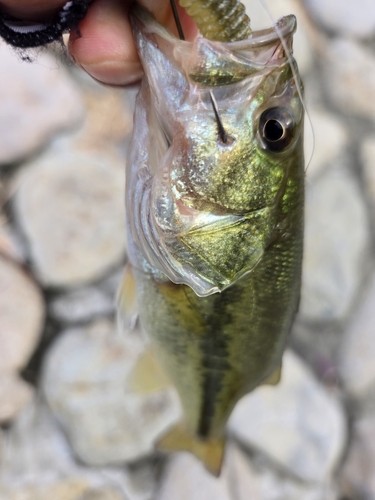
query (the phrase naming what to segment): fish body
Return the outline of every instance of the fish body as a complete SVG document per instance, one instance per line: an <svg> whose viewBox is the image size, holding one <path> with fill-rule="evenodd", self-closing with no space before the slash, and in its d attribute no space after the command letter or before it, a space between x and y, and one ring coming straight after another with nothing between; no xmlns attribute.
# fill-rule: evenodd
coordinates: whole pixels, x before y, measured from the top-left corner
<svg viewBox="0 0 375 500"><path fill-rule="evenodd" d="M145 74L136 103L134 130L128 159L126 198L128 218L129 259L134 279L141 326L150 337L156 356L179 392L187 431L193 439L202 443L219 443L224 439L226 421L238 400L279 371L284 346L298 307L300 289L303 231L304 168L303 153L303 110L299 90L298 71L294 61L289 59L275 29L255 33L247 40L229 43L212 42L200 36L195 42L180 41L155 21L147 11L137 7L133 19L133 30ZM277 30L290 48L295 25L295 17L289 16L279 21ZM227 135L225 143L218 129L215 107Z"/></svg>

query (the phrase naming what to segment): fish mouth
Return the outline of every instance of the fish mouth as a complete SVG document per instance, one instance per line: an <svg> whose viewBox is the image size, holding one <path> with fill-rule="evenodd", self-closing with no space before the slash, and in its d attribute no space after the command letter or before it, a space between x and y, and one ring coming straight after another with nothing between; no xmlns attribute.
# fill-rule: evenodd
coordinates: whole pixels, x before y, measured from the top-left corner
<svg viewBox="0 0 375 500"><path fill-rule="evenodd" d="M279 65L287 61L292 53L292 40L297 24L294 14L280 18L273 27L251 32L250 37L244 40L229 42L211 41L199 36L193 41L180 40L162 25L158 23L150 12L137 4L134 5L131 11L131 20L136 42L145 38L167 54L170 61L176 69L181 70L189 80L202 86L220 86L235 83L267 68ZM144 44L137 42L139 55L143 59ZM144 67L147 76L153 78L146 63Z"/></svg>

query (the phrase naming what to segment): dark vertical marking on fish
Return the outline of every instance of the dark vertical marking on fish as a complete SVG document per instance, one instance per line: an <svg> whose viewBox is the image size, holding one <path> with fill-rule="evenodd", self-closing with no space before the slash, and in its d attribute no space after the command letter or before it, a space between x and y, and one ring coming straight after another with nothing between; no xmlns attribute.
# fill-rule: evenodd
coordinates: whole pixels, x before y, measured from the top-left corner
<svg viewBox="0 0 375 500"><path fill-rule="evenodd" d="M227 311L227 293L215 297L213 311L208 324L208 330L200 343L200 347L202 351L202 366L204 370L204 379L202 385L202 396L203 394L200 420L198 426L198 435L203 438L209 437L211 431L212 421L215 415L215 408L217 403L218 397L221 393L226 372L230 367L228 360L228 342L230 339L223 333L225 324L232 324L232 316Z"/></svg>

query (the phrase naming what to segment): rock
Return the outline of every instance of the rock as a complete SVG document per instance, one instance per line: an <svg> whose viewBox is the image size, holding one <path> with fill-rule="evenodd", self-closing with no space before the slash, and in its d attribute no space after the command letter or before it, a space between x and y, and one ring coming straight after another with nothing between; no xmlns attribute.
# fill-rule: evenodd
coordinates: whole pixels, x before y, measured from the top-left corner
<svg viewBox="0 0 375 500"><path fill-rule="evenodd" d="M205 499L226 500L232 500L226 479L223 473L218 479L211 475L195 457L187 453L179 453L171 457L168 463L162 480L161 487L156 496L155 500L201 500Z"/></svg>
<svg viewBox="0 0 375 500"><path fill-rule="evenodd" d="M26 254L25 248L17 234L7 221L6 217L0 213L0 254L4 256L21 264L24 263Z"/></svg>
<svg viewBox="0 0 375 500"><path fill-rule="evenodd" d="M371 499L375 498L375 478L374 474L375 462L375 416L366 415L354 421L352 432L352 439L347 458L340 474L341 478L341 488L346 498L352 498Z"/></svg>
<svg viewBox="0 0 375 500"><path fill-rule="evenodd" d="M83 116L83 103L77 87L55 58L46 52L40 53L36 61L32 64L28 64L23 61L5 44L0 43L0 63L2 70L2 77L0 83L0 94L2 98L2 103L0 117L0 164L7 164L18 161L28 156L44 145L49 138L60 129L74 126Z"/></svg>
<svg viewBox="0 0 375 500"><path fill-rule="evenodd" d="M251 25L253 30L268 28L280 18L286 15L292 14L296 15L298 22L298 28L294 36L293 52L294 56L298 63L299 71L303 74L307 74L313 63L313 54L311 48L311 44L308 38L308 28L306 24L306 20L298 0L278 0L278 3L271 0L266 0L263 2L254 2L251 0L244 0L242 3L246 6L246 10L251 20ZM262 4L264 4L267 10L263 8Z"/></svg>
<svg viewBox="0 0 375 500"><path fill-rule="evenodd" d="M348 115L352 115L374 120L375 114L375 100L371 98L374 90L375 72L375 56L371 51L352 40L351 39L333 39L324 47L326 49L322 55L323 60L324 84L329 96L330 102L340 111Z"/></svg>
<svg viewBox="0 0 375 500"><path fill-rule="evenodd" d="M337 494L333 485L326 481L321 484L305 484L290 477L273 468L269 462L260 456L255 455L251 457L235 444L233 442L228 448L226 459L226 468L224 471L227 477L231 494L231 499L244 500L336 500Z"/></svg>
<svg viewBox="0 0 375 500"><path fill-rule="evenodd" d="M31 400L34 392L32 387L21 379L16 374L5 372L0 372L0 423L11 421Z"/></svg>
<svg viewBox="0 0 375 500"><path fill-rule="evenodd" d="M303 270L300 315L304 321L314 322L342 321L348 314L365 275L369 267L370 245L369 226L365 203L357 182L345 164L345 158L336 159L338 167L332 168L306 187L306 217Z"/></svg>
<svg viewBox="0 0 375 500"><path fill-rule="evenodd" d="M112 314L115 312L115 300L100 289L95 287L86 287L73 290L52 300L50 307L51 316L60 321L66 323L78 323L87 322L101 316Z"/></svg>
<svg viewBox="0 0 375 500"><path fill-rule="evenodd" d="M372 211L372 223L374 227L375 221L375 136L369 136L363 143L361 149L361 157L364 173L364 182L367 193L370 203Z"/></svg>
<svg viewBox="0 0 375 500"><path fill-rule="evenodd" d="M158 390L136 390L132 384L132 375L140 355L144 350L144 343L137 332L129 332L123 336L116 334L114 325L107 321L99 321L81 329L70 330L63 333L47 354L42 383L49 404L65 430L77 455L84 463L95 466L122 463L135 460L152 453L155 439L180 418L181 412L177 395L168 384Z"/></svg>
<svg viewBox="0 0 375 500"><path fill-rule="evenodd" d="M277 387L263 386L243 398L236 406L228 424L229 433L245 445L260 450L279 464L303 480L323 483L330 478L338 464L345 444L346 432L346 425L342 409L336 399L328 394L316 380L298 357L290 351L286 351L283 358L283 366L281 382Z"/></svg>
<svg viewBox="0 0 375 500"><path fill-rule="evenodd" d="M87 283L99 278L113 266L122 261L125 251L124 191L124 168L120 163L110 157L104 158L99 156L69 153L65 154L57 148L23 169L16 183L19 187L15 195L14 204L16 216L29 242L32 264L39 279L46 286L74 286Z"/></svg>
<svg viewBox="0 0 375 500"><path fill-rule="evenodd" d="M361 39L373 37L375 29L375 12L374 5L372 0L360 0L356 2L349 0L344 1L340 0L331 0L327 2L323 0L303 0L306 6L314 18L326 29L331 32L335 32L344 36L353 36Z"/></svg>
<svg viewBox="0 0 375 500"><path fill-rule="evenodd" d="M114 88L104 87L100 84L92 81L89 85L85 85L84 98L86 110L86 119L75 139L75 146L79 148L101 152L115 146L123 145L126 137L132 131L134 106L127 102L126 97L129 91L124 92L123 88Z"/></svg>
<svg viewBox="0 0 375 500"><path fill-rule="evenodd" d="M0 256L0 347L0 373L15 371L24 367L35 348L42 332L45 311L43 298L37 286L26 274L22 269L12 262Z"/></svg>
<svg viewBox="0 0 375 500"><path fill-rule="evenodd" d="M305 146L306 162L310 162L306 166L307 181L312 180L322 173L326 167L340 155L346 148L348 140L348 132L340 120L334 115L316 107L308 107L308 116L306 116L306 137ZM311 126L308 120L311 119ZM311 132L311 127L313 131L313 136Z"/></svg>
<svg viewBox="0 0 375 500"><path fill-rule="evenodd" d="M258 457L250 457L245 453L233 442L228 442L223 469L220 478L214 478L194 456L186 453L180 453L170 457L161 482L161 486L156 496L156 500L199 500L204 499L227 500L301 500L332 500L336 498L333 489L329 484L315 485L307 485L288 477L272 468L268 462Z"/></svg>
<svg viewBox="0 0 375 500"><path fill-rule="evenodd" d="M92 488L91 485L82 480L74 478L72 479L68 479L36 486L31 484L27 486L19 488L8 488L0 489L0 500L86 500L129 500L113 488Z"/></svg>
<svg viewBox="0 0 375 500"><path fill-rule="evenodd" d="M375 314L374 304L375 300L375 273L373 273L366 293L362 295L359 306L354 315L346 326L340 349L339 362L339 368L342 379L347 390L353 395L359 397L365 395L370 388L375 385L375 368L374 364L375 352L375 338L374 334Z"/></svg>
<svg viewBox="0 0 375 500"><path fill-rule="evenodd" d="M47 495L45 488L51 493L51 488L57 489L57 494L69 486L81 484L82 494L87 495L90 500L102 499L102 495L108 495L110 500L112 494L120 495L120 499L135 500L152 500L156 484L156 471L153 463L143 462L135 465L130 469L124 467L118 468L99 468L91 469L76 463L72 455L70 447L65 437L47 407L40 399L31 403L16 419L6 433L6 446L2 455L0 485L0 499L3 500L1 492L7 491L6 499L17 498L22 495L40 500L39 495ZM72 486L68 491L80 489ZM86 499L85 495L78 500ZM103 500L108 498L104 496Z"/></svg>

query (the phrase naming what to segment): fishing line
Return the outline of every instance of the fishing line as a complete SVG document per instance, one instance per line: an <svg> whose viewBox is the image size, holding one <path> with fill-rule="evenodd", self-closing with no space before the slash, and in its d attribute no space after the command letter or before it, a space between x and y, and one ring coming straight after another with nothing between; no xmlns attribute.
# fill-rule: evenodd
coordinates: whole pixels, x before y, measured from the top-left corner
<svg viewBox="0 0 375 500"><path fill-rule="evenodd" d="M307 109L301 85L300 86L299 76L293 64L293 57L291 52L288 47L284 37L282 33L264 0L257 0L259 4L265 12L270 21L279 37L281 43L287 56L288 60L295 82L298 94L306 114L307 121L309 125L312 138L312 149L307 162L306 163L305 171L307 171L312 159L315 147L315 136L313 127L311 119Z"/></svg>

